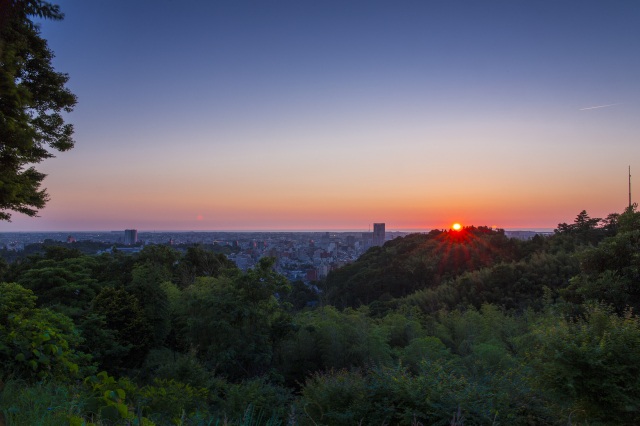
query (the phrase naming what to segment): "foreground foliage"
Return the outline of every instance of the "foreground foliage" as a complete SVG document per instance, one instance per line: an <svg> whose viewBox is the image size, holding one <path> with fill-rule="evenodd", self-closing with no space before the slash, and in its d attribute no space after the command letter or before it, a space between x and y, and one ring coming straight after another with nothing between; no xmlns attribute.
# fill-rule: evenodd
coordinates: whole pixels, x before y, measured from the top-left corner
<svg viewBox="0 0 640 426"><path fill-rule="evenodd" d="M635 424L640 415L640 320L635 313L637 293L637 244L640 221L634 206L600 226L581 213L572 225L561 224L554 236L516 242L489 228L471 228L456 235L440 232L397 239L367 253L360 261L333 274L323 285L322 304L314 308L288 303L291 285L273 270L273 261L266 258L246 273L197 247L184 255L166 246L148 246L138 255L110 254L92 257L60 247L10 264L0 272L0 291L0 405L6 424L239 425L278 424L319 425L384 424L412 425L451 424Z"/></svg>

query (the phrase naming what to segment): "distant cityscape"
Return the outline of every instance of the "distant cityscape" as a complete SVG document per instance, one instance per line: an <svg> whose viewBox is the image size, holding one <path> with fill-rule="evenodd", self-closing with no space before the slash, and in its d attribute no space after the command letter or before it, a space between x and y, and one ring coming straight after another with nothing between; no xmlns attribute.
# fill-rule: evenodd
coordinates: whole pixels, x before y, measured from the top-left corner
<svg viewBox="0 0 640 426"><path fill-rule="evenodd" d="M103 243L106 247L94 253L100 254L112 251L114 246L119 251L131 253L139 252L145 245L162 244L169 245L180 251L186 251L189 246L198 245L212 246L222 251L243 271L252 267L264 256L276 258L276 270L292 281L312 282L322 279L332 270L353 262L363 253L373 246L381 246L387 241L410 234L410 232L393 231L387 232L384 223L373 223L373 232L239 232L217 231L143 231L139 232L135 229L101 232L8 232L0 233L0 249L7 251L21 251L31 244L54 243L61 242L71 244L85 242ZM553 232L527 231L504 231L509 238L529 239L538 234L547 235Z"/></svg>

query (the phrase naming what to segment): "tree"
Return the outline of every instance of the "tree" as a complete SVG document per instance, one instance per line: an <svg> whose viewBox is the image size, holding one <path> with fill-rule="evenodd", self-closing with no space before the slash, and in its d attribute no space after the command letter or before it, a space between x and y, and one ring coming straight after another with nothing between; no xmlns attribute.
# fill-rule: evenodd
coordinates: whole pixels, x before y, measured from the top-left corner
<svg viewBox="0 0 640 426"><path fill-rule="evenodd" d="M177 328L179 337L183 340L184 345L194 350L200 359L217 373L234 379L253 377L265 373L271 365L274 351L291 329L291 320L284 305L279 299L289 291L289 286L285 278L273 271L274 258L262 258L256 267L241 275L233 277L222 275L218 277L197 277L194 284L183 291L177 314Z"/></svg>
<svg viewBox="0 0 640 426"><path fill-rule="evenodd" d="M638 203L634 203L626 209L623 213L619 215L617 223L620 232L627 232L631 231L640 230L640 212L637 211Z"/></svg>
<svg viewBox="0 0 640 426"><path fill-rule="evenodd" d="M572 278L569 286L563 293L565 299L577 303L587 300L601 301L612 306L618 313L622 313L629 307L636 309L640 308L640 287L638 283L640 276L640 230L626 232L620 232L616 236L605 239L596 247L581 252L578 257L580 264L580 274Z"/></svg>
<svg viewBox="0 0 640 426"><path fill-rule="evenodd" d="M552 391L563 404L569 403L574 419L580 421L581 417L595 424L599 421L608 424L636 424L640 414L640 319L629 310L621 316L616 315L608 306L597 305L587 305L584 317L569 319L550 317L534 329L530 340L534 347L528 351L536 372L535 380L542 389Z"/></svg>
<svg viewBox="0 0 640 426"><path fill-rule="evenodd" d="M554 233L559 234L572 235L576 242L583 244L596 244L601 240L604 235L604 229L598 227L602 219L600 218L591 218L585 210L582 210L576 217L573 224L560 223ZM613 218L609 218L609 220L616 220Z"/></svg>
<svg viewBox="0 0 640 426"><path fill-rule="evenodd" d="M87 356L78 350L81 339L71 320L64 315L45 309L36 308L36 297L33 292L15 283L0 283L0 377L11 377L35 380L53 378L76 377L82 373L79 368L88 362Z"/></svg>
<svg viewBox="0 0 640 426"><path fill-rule="evenodd" d="M92 273L91 269L95 263L94 259L87 256L77 258L70 258L59 261L47 259L39 261L30 268L20 274L16 281L20 285L33 291L38 297L37 307L46 307L66 315L76 320L87 310L91 301L100 290L99 284L91 277Z"/></svg>
<svg viewBox="0 0 640 426"><path fill-rule="evenodd" d="M226 270L232 270L237 268L234 262L229 260L223 253L215 253L209 250L205 250L201 245L188 248L186 253L180 263L178 269L178 282L183 287L193 284L196 277L217 277Z"/></svg>
<svg viewBox="0 0 640 426"><path fill-rule="evenodd" d="M68 76L53 69L51 62L54 55L40 35L39 26L32 21L32 17L56 20L64 19L59 7L42 0L11 0L2 3L0 14L3 18L0 24L0 220L10 220L12 211L35 217L39 209L43 208L49 198L45 189L39 189L46 175L36 170L32 165L54 156L50 150L67 151L73 147L73 126L64 122L62 112L71 112L77 99L65 86Z"/></svg>
<svg viewBox="0 0 640 426"><path fill-rule="evenodd" d="M382 247L373 247L354 262L330 272L324 282L325 289L324 296L328 302L339 308L356 307L378 301L378 311L384 308L383 304L391 298L407 297L419 290L437 287L441 284L464 273L506 261L518 260L520 244L507 238L502 231L494 231L487 227L477 227L471 226L457 232L432 232L428 234L413 234L390 241Z"/></svg>
<svg viewBox="0 0 640 426"><path fill-rule="evenodd" d="M180 253L176 250L166 245L157 245L145 245L136 259L136 264L143 264L147 263L160 268L164 268L169 276L177 261L180 259Z"/></svg>
<svg viewBox="0 0 640 426"><path fill-rule="evenodd" d="M93 300L91 312L99 323L104 320L104 324L97 324L97 328L102 328L105 334L109 334L114 331L115 338L108 349L103 350L102 354L111 353L110 357L101 360L101 367L110 372L117 371L122 368L137 368L142 364L151 346L152 338L152 329L147 320L137 298L123 289L105 287ZM126 348L127 352L123 352L122 348ZM115 352L121 356L114 356ZM89 340L92 336L87 336Z"/></svg>
<svg viewBox="0 0 640 426"><path fill-rule="evenodd" d="M133 272L132 281L126 288L127 291L138 299L145 316L152 330L152 342L153 346L161 346L170 331L171 326L171 322L169 300L167 295L162 287L162 283L169 281L166 271L161 267L156 266L149 262L135 266Z"/></svg>

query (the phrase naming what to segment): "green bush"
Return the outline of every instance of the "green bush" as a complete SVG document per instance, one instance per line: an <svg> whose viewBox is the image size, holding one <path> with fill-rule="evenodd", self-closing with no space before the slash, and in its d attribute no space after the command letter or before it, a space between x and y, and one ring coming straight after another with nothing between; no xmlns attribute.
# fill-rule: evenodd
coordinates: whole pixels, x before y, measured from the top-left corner
<svg viewBox="0 0 640 426"><path fill-rule="evenodd" d="M266 378L257 378L246 380L236 384L227 383L221 384L225 387L221 389L223 397L218 408L218 411L224 418L235 419L245 418L249 413L254 420L263 422L268 420L272 422L278 420L284 423L285 419L289 416L289 409L292 403L293 398L290 390L269 382Z"/></svg>
<svg viewBox="0 0 640 426"><path fill-rule="evenodd" d="M109 375L105 372L101 372L96 375L88 377L84 381L88 389L90 395L87 399L84 407L83 417L75 417L72 424L82 425L86 419L95 419L99 422L110 424L128 424L134 420L138 420L138 424L147 425L152 425L153 423L140 417L140 413L134 406L130 406L127 400L127 394L136 389L135 385L127 380L117 380Z"/></svg>
<svg viewBox="0 0 640 426"><path fill-rule="evenodd" d="M33 381L47 379L77 377L80 372L80 366L88 365L89 357L76 349L82 340L69 317L46 309L35 308L36 299L32 291L14 283L0 283L0 376L22 378Z"/></svg>
<svg viewBox="0 0 640 426"><path fill-rule="evenodd" d="M142 409L143 413L151 419L159 424L179 424L183 425L194 424L198 424L203 419L209 417L208 406L208 390L204 388L198 388L174 380L156 379L153 385L146 386L140 389L138 403Z"/></svg>
<svg viewBox="0 0 640 426"><path fill-rule="evenodd" d="M534 346L531 351L530 361L536 370L536 381L539 387L553 391L559 400L569 402L567 409L575 413L573 417L618 424L636 424L640 414L640 319L629 310L622 316L616 315L611 307L596 305L587 306L585 317L567 319L550 316L533 330Z"/></svg>

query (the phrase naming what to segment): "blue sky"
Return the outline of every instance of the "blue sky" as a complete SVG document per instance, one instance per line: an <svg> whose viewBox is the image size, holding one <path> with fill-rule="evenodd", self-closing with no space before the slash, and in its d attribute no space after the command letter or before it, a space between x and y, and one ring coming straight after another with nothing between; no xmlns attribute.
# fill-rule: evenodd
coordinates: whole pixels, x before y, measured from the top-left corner
<svg viewBox="0 0 640 426"><path fill-rule="evenodd" d="M627 198L627 167L640 171L640 76L640 2L634 1L143 1L68 1L58 2L66 16L63 22L43 22L41 31L56 54L55 68L70 75L69 85L80 103L68 118L76 127L76 148L42 164L51 201L36 219L16 216L2 230L177 229L366 229L371 222L386 222L388 230L442 227L454 221L511 228L551 228L585 209L596 217L624 209Z"/></svg>

